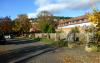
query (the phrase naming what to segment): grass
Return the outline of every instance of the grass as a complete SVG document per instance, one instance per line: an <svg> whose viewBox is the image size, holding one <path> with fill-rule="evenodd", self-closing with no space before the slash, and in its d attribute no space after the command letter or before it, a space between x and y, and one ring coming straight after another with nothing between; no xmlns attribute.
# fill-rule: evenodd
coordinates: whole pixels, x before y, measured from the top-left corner
<svg viewBox="0 0 100 63"><path fill-rule="evenodd" d="M67 47L68 46L68 42L62 39L62 40L57 41L54 43L53 44L60 47Z"/></svg>
<svg viewBox="0 0 100 63"><path fill-rule="evenodd" d="M61 40L55 41L51 39L44 38L40 40L42 41L40 42L47 44L56 46L61 47L67 47L68 46L68 42L63 40Z"/></svg>
<svg viewBox="0 0 100 63"><path fill-rule="evenodd" d="M55 41L51 39L43 38L33 38L31 39L35 42L40 42L46 44L53 44Z"/></svg>
<svg viewBox="0 0 100 63"><path fill-rule="evenodd" d="M55 43L55 41L51 39L43 38L42 38L40 42L44 43L45 44L51 44Z"/></svg>
<svg viewBox="0 0 100 63"><path fill-rule="evenodd" d="M33 38L32 40L35 42L40 42L46 44L52 45L60 47L64 47L68 46L68 42L62 39L63 40L54 41L56 40L45 38Z"/></svg>
<svg viewBox="0 0 100 63"><path fill-rule="evenodd" d="M67 47L68 46L68 42L63 40L64 39L56 41L55 41L51 39L43 38L39 41L45 44L54 45L54 46L63 47Z"/></svg>
<svg viewBox="0 0 100 63"><path fill-rule="evenodd" d="M31 39L35 42L37 42L41 41L41 38L33 38Z"/></svg>

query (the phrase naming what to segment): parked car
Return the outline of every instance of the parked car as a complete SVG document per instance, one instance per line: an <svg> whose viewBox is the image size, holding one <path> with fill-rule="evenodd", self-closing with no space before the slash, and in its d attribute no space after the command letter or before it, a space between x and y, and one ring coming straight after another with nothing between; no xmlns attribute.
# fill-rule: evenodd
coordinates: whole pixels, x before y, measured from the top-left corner
<svg viewBox="0 0 100 63"><path fill-rule="evenodd" d="M3 34L4 33L0 33L0 45L6 44L6 40Z"/></svg>
<svg viewBox="0 0 100 63"><path fill-rule="evenodd" d="M4 36L6 39L10 39L12 37L10 35L6 35Z"/></svg>

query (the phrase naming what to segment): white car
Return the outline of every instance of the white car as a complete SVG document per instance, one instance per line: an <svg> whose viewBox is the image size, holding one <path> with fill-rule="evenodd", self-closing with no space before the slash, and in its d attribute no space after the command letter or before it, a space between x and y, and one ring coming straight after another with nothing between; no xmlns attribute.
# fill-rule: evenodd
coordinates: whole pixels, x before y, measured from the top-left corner
<svg viewBox="0 0 100 63"><path fill-rule="evenodd" d="M6 35L4 36L6 39L10 39L12 37L10 35Z"/></svg>

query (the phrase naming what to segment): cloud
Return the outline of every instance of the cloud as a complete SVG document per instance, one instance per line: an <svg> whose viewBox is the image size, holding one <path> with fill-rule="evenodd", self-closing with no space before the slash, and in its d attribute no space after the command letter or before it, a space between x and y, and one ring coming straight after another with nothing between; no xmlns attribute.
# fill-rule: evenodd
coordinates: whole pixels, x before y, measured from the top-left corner
<svg viewBox="0 0 100 63"><path fill-rule="evenodd" d="M68 0L59 0L55 3L50 3L47 5L42 6L41 8L41 6L36 10L39 11L45 10L52 11L58 11L64 9L80 9L82 6L84 10L85 7L87 7L91 6L92 3L100 2L100 0L92 0L94 1L86 0L72 0L74 1Z"/></svg>
<svg viewBox="0 0 100 63"><path fill-rule="evenodd" d="M33 12L35 13L28 13L28 18L32 18L37 17L38 12Z"/></svg>
<svg viewBox="0 0 100 63"><path fill-rule="evenodd" d="M35 0L35 3L38 7L35 13L32 13L28 14L30 17L35 16L36 18L36 16L39 12L43 10L47 10L51 12L54 12L59 11L65 9L72 9L76 10L74 9L80 10L80 8L83 9L85 9L91 6L92 3L100 2L100 0Z"/></svg>
<svg viewBox="0 0 100 63"><path fill-rule="evenodd" d="M40 7L47 5L51 2L47 0L36 0L35 3L37 5Z"/></svg>

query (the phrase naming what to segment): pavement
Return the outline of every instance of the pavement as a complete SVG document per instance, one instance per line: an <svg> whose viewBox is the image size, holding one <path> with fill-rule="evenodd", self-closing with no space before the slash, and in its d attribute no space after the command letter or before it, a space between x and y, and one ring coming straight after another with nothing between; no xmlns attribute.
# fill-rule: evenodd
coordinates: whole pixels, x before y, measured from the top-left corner
<svg viewBox="0 0 100 63"><path fill-rule="evenodd" d="M18 62L21 63L100 63L100 52L94 52L90 53L86 52L83 48L70 48L64 47L66 48L61 48L54 50L56 51L51 51L40 55L35 57L33 57L23 61L24 62Z"/></svg>
<svg viewBox="0 0 100 63"><path fill-rule="evenodd" d="M100 52L92 52L90 53L85 51L83 47L73 48L63 47L65 48L57 48L53 46L48 45L40 43L41 42L33 42L32 40L24 39L10 39L12 40L7 40L10 42L6 45L5 45L7 49L5 53L0 54L0 63L100 63ZM1 44L0 46L2 46ZM15 49L14 47L15 45Z"/></svg>
<svg viewBox="0 0 100 63"><path fill-rule="evenodd" d="M6 45L0 45L0 54L5 53L10 50L12 50L24 47L31 46L39 45L41 43L36 43L31 40L27 39L29 40L25 39L7 39L7 41Z"/></svg>
<svg viewBox="0 0 100 63"><path fill-rule="evenodd" d="M49 46L51 45L46 45L39 42L34 42L31 40L25 39L27 40L23 39L10 39L9 41L8 39L8 44L3 46L7 46L6 47L7 50L3 51L4 52L0 54L0 63L14 63L25 60L25 59L39 55L44 53L55 49L56 48ZM0 45L1 46L2 46L4 45Z"/></svg>

